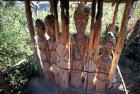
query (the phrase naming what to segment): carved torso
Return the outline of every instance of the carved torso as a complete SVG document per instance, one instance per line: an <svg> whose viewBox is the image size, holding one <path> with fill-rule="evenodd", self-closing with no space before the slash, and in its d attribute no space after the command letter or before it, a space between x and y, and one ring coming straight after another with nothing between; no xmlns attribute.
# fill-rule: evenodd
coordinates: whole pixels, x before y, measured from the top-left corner
<svg viewBox="0 0 140 94"><path fill-rule="evenodd" d="M109 73L111 65L111 60L113 59L109 56L110 57L106 57L102 55L101 55L98 60L98 64L99 68L98 66L98 72L99 72L97 76L98 79L99 77L99 80L103 80L104 81L105 79L105 82L108 78L107 77Z"/></svg>
<svg viewBox="0 0 140 94"><path fill-rule="evenodd" d="M46 40L47 42L46 38L42 37L36 36L37 47L38 49L38 53L42 62L44 61L45 62L49 61L48 60L47 56L45 55L47 54L45 50L46 48L46 42L47 44Z"/></svg>
<svg viewBox="0 0 140 94"><path fill-rule="evenodd" d="M48 42L50 51L50 55L51 63L57 63L56 50L56 46L55 39L51 38L48 40Z"/></svg>

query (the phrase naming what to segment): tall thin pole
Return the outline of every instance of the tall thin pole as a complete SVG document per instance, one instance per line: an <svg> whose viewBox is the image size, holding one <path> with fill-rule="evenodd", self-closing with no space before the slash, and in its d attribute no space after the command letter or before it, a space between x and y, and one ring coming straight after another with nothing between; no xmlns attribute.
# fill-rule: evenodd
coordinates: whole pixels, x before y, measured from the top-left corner
<svg viewBox="0 0 140 94"><path fill-rule="evenodd" d="M113 17L111 26L110 31L113 32L114 31L115 23L116 19L115 21L118 11L118 7L119 7L120 0L117 2L116 3L116 7L115 8Z"/></svg>
<svg viewBox="0 0 140 94"><path fill-rule="evenodd" d="M92 2L92 10L91 19L92 17L91 22L91 28L89 40L89 50L88 48L89 52L91 52L93 49L93 42L95 35L94 26L95 22L94 19L95 21L96 8L96 1L94 0ZM91 55L92 53L88 53Z"/></svg>
<svg viewBox="0 0 140 94"><path fill-rule="evenodd" d="M56 0L50 0L51 10L51 12L54 16L54 28L56 40L57 42L60 38L60 35L58 23L58 19L57 6L58 1Z"/></svg>
<svg viewBox="0 0 140 94"><path fill-rule="evenodd" d="M35 46L36 45L35 42L35 37L34 39L35 35L34 26L33 24L32 15L30 3L30 0L24 0L25 6L25 10L27 21L28 26L31 38L32 41L34 45L34 50L35 52L34 53L36 57L38 62L39 62L39 58L37 54L37 50ZM38 65L38 69L40 73L41 77L42 75L41 65L37 63Z"/></svg>
<svg viewBox="0 0 140 94"><path fill-rule="evenodd" d="M126 34L128 22L129 17L129 13L132 6L132 0L127 0L126 3L126 4L123 17L122 19L121 28L118 36L118 40L115 48L115 52L113 58L111 68L109 74L109 86L111 86L114 74L115 74L116 70L119 60L121 54L122 48L123 47Z"/></svg>
<svg viewBox="0 0 140 94"><path fill-rule="evenodd" d="M101 35L100 37L101 31L102 18L103 12L103 0L98 0L98 11L96 15L96 20L95 27L95 31L94 29L95 35L93 36L95 36L93 41L94 43L94 59L96 63L97 59L97 58L99 54L99 50L100 40ZM97 24L97 28L96 26Z"/></svg>
<svg viewBox="0 0 140 94"><path fill-rule="evenodd" d="M30 4L30 0L24 0L25 4L25 10L27 21L28 27L29 29L32 42L35 44L35 39L34 38L35 34L34 29L32 17L31 7Z"/></svg>
<svg viewBox="0 0 140 94"><path fill-rule="evenodd" d="M65 42L66 44L69 40L69 0L60 0L61 10L61 17L62 31L62 35L63 39Z"/></svg>

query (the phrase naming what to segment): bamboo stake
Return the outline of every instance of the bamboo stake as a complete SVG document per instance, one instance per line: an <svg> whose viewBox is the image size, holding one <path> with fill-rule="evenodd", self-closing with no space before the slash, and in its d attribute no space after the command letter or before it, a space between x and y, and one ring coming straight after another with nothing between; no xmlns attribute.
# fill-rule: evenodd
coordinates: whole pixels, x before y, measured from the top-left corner
<svg viewBox="0 0 140 94"><path fill-rule="evenodd" d="M122 19L121 28L119 34L117 43L115 48L115 52L113 58L111 68L109 74L109 88L111 86L114 74L115 74L119 59L121 54L122 48L124 44L125 37L128 23L128 18L132 3L132 0L127 0L126 3L126 4L123 17Z"/></svg>

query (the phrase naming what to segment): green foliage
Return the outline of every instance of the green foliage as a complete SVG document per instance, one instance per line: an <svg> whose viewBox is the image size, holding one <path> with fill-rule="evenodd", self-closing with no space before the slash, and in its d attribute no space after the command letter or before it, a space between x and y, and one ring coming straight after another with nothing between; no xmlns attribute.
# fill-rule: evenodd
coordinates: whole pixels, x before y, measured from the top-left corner
<svg viewBox="0 0 140 94"><path fill-rule="evenodd" d="M12 94L27 94L22 91L24 91L24 87L30 78L31 79L36 73L36 60L34 55L33 54L33 46L31 42L30 35L28 31L26 19L25 14L24 7L20 7L14 6L15 7L11 7L1 8L0 11L0 69L5 73L7 82L9 83L11 91ZM19 63L20 62L22 63L18 65L15 65ZM22 60L24 62L21 62Z"/></svg>

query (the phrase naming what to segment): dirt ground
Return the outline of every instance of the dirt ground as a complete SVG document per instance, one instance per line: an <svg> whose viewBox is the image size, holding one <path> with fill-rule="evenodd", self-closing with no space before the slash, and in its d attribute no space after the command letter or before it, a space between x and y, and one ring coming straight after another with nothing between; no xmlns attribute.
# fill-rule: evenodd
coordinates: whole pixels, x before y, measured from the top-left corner
<svg viewBox="0 0 140 94"><path fill-rule="evenodd" d="M72 87L70 87L67 89L62 89L57 85L53 82L55 81L51 81L45 82L43 79L39 78L34 78L30 83L29 87L29 91L30 93L28 94L122 94L122 91L121 91L116 88L111 89L105 93L94 92L96 91L94 90L92 90L88 91L90 90L87 91L83 89L76 89Z"/></svg>

